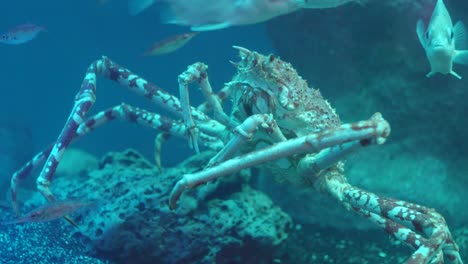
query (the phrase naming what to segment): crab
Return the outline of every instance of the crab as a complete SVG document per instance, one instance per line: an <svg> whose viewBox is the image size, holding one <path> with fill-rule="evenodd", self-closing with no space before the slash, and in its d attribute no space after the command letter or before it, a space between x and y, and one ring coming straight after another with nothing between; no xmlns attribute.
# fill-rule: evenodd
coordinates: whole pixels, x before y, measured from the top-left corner
<svg viewBox="0 0 468 264"><path fill-rule="evenodd" d="M95 61L89 67L80 89L75 98L75 103L63 129L54 143L39 153L13 175L10 189L14 209L18 215L17 190L20 182L35 168L44 164L36 182L39 192L49 201L57 200L49 189L55 171L65 151L70 144L103 124L119 119L149 127L160 131L155 140L155 152L156 164L160 167L161 144L171 136L186 138L195 152L199 152L200 145L217 151L204 168L195 173L183 175L172 190L169 199L169 207L175 210L179 198L186 190L241 170L254 167L267 171L277 180L327 193L347 208L377 224L386 232L415 250L405 263L443 263L444 259L451 263L462 264L458 248L443 217L433 209L407 202L380 196L353 186L345 178L343 160L349 153L368 146L383 144L390 133L390 126L380 113L376 113L366 120L343 125L338 115L317 89L310 88L290 64L273 55L266 56L241 47L233 46L239 51L240 61L234 64L238 73L216 94L212 89L207 74L208 66L199 62L189 66L178 78L180 99L172 95L105 57ZM173 114L174 119L123 103L86 118L88 112L96 99L96 79L98 75L109 79L133 91ZM207 100L197 107L190 106L189 95L190 84L196 82ZM224 111L227 99L231 101L230 113Z"/></svg>

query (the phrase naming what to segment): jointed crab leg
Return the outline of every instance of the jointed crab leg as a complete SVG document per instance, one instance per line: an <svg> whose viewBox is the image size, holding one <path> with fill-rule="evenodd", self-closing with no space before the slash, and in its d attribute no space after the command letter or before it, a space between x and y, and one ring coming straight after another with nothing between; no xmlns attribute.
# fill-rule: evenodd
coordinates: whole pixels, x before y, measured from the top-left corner
<svg viewBox="0 0 468 264"><path fill-rule="evenodd" d="M184 124L188 128L189 146L194 149L195 149L196 153L199 153L198 141L197 136L198 138L198 130L192 117L188 89L186 82L184 78L184 74L180 74L178 79L179 85L180 99L182 107L183 116Z"/></svg>
<svg viewBox="0 0 468 264"><path fill-rule="evenodd" d="M156 167L157 167L160 172L162 171L161 158L161 153L162 145L170 136L170 134L166 133L162 132L164 133L158 133L155 138L154 143L154 151L153 153Z"/></svg>
<svg viewBox="0 0 468 264"><path fill-rule="evenodd" d="M408 264L433 263L443 263L442 252L446 255L450 263L458 264L462 263L456 244L454 242L443 217L434 210L406 202L378 196L370 192L351 186L339 173L334 176L332 171L332 174L325 178L321 189L328 192L347 207L351 207L355 211L376 223L388 233L416 250L412 255L405 263ZM415 232L424 233L425 237Z"/></svg>
<svg viewBox="0 0 468 264"><path fill-rule="evenodd" d="M156 85L149 82L128 70L115 63L106 57L103 58L93 63L88 70L87 74L93 72L116 82L123 86L127 87L132 91L148 99L152 102L181 118L183 117L183 108L180 100L176 97L168 93ZM190 106L190 112L197 127L205 134L216 136L221 132L225 130L225 126L210 118L204 113Z"/></svg>
<svg viewBox="0 0 468 264"><path fill-rule="evenodd" d="M188 98L188 87L193 81L198 83L207 103L214 112L214 118L222 124L228 128L235 128L238 124L231 119L224 111L222 108L219 97L213 92L211 85L208 79L207 71L208 67L206 64L198 62L188 66L186 70L178 76L179 86L181 95L181 99L182 105L184 109L184 115L187 108L187 114L191 115L190 110L190 104L188 103L188 99L183 101L182 98ZM191 117L187 117L187 119L191 120ZM219 93L223 94L222 92Z"/></svg>
<svg viewBox="0 0 468 264"><path fill-rule="evenodd" d="M214 100L221 104L232 94L232 87L234 86L226 85L224 87L215 94L212 95L213 99ZM213 108L212 104L207 101L198 106L197 109L198 110L204 113L207 113L211 111L214 111Z"/></svg>
<svg viewBox="0 0 468 264"><path fill-rule="evenodd" d="M50 182L61 159L64 152L74 137L76 137L78 128L82 123L85 116L95 101L96 87L96 77L98 74L117 82L122 85L125 86L139 94L144 96L153 102L174 113L180 116L182 112L181 104L179 100L155 85L150 83L126 69L109 60L108 58L104 57L94 62L88 69L80 89L75 98L75 104L66 122L64 127L52 148L43 168L37 180L37 185L39 190L47 200L51 201L55 200L49 189ZM224 126L215 121L210 119L203 113L191 107L191 113L194 119L198 121L198 126L204 132L215 135L224 130ZM12 191L12 197L16 198L16 190L14 185Z"/></svg>
<svg viewBox="0 0 468 264"><path fill-rule="evenodd" d="M163 116L123 103L121 104L100 112L89 118L76 129L76 133L72 141L75 141L100 126L114 120L124 120L142 125L168 133L180 137L185 137L186 133L186 129L181 122L175 121ZM13 174L11 181L10 189L13 205L16 215L19 215L19 211L17 203L17 189L20 181L27 177L31 172L35 168L42 165L51 152L53 145L52 145L47 148L36 155L20 169ZM202 133L201 134L201 139L204 144L211 148L218 149L222 146L222 142Z"/></svg>
<svg viewBox="0 0 468 264"><path fill-rule="evenodd" d="M258 128L261 127L266 130L267 134L270 135L274 142L281 142L287 140L280 130L272 116L268 114L256 114L251 116L250 116L241 124L237 126L234 130L234 135L220 152L217 153L208 163L207 167L210 167L214 165L230 158L237 152L243 143L251 139L253 135Z"/></svg>
<svg viewBox="0 0 468 264"><path fill-rule="evenodd" d="M182 73L178 76L179 90L184 122L185 126L189 128L190 145L195 149L197 153L199 152L197 142L197 127L192 116L192 108L190 104L189 93L189 85L193 82L197 82L199 85L206 100L206 103L214 112L215 119L228 128L233 128L238 125L238 124L231 119L223 110L217 95L215 95L209 82L207 73L208 65L201 63L196 63L191 65Z"/></svg>
<svg viewBox="0 0 468 264"><path fill-rule="evenodd" d="M315 155L307 155L301 159L298 165L298 170L299 174L304 181L308 185L316 185L321 181L317 182L316 180L321 177L321 172L329 168L335 164L349 154L361 148L367 146L360 141L352 141L350 142L344 143L337 146L333 146L322 150Z"/></svg>
<svg viewBox="0 0 468 264"><path fill-rule="evenodd" d="M220 177L226 175L267 162L297 154L309 152L318 152L323 149L333 146L355 141L359 141L364 147L374 142L380 144L384 142L390 131L389 124L378 114L376 114L369 120L351 124L346 124L334 129L329 129L322 132L288 140L270 146L229 160L196 173L184 175L182 179L178 181L171 193L169 204L171 208L175 208L178 199L185 189L192 188L206 182Z"/></svg>

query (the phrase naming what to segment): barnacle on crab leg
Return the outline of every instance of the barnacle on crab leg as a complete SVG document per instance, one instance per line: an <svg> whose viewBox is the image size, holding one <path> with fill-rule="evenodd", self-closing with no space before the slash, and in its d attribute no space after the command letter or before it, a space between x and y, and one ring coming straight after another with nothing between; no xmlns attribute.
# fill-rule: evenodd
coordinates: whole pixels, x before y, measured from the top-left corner
<svg viewBox="0 0 468 264"><path fill-rule="evenodd" d="M380 144L384 142L390 131L390 127L387 121L384 120L378 112L371 119L350 124L345 124L335 128L325 130L325 131L287 140L231 159L212 167L208 168L196 173L184 175L177 183L173 189L170 196L169 204L171 208L175 208L177 201L185 189L196 187L201 184L235 172L271 161L297 154L314 152L318 152L328 147L344 144L349 142L358 141L363 147L375 143Z"/></svg>

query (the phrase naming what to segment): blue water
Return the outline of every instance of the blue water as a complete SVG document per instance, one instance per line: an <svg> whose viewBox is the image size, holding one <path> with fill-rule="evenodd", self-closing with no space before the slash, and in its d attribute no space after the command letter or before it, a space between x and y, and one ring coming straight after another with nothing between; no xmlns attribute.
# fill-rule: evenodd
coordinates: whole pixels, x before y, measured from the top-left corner
<svg viewBox="0 0 468 264"><path fill-rule="evenodd" d="M137 16L128 15L126 0L115 0L101 6L92 0L62 1L2 0L1 5L0 33L22 23L33 23L47 28L37 38L23 45L0 45L1 64L0 147L0 220L15 218L3 199L11 173L35 153L54 142L68 117L88 65L104 55L178 97L179 93L177 77L188 65L199 61L207 64L210 81L214 90L218 90L235 75L235 69L229 61L238 61L237 52L231 45L242 46L263 54L275 53L293 65L312 87L318 88L346 122L362 120L379 111L391 123L392 131L387 143L349 156L345 174L351 183L379 194L422 204L435 209L445 217L460 246L463 260L468 257L468 190L468 146L466 139L468 121L466 113L468 66L456 65L455 70L464 78L460 80L439 74L429 79L425 76L430 67L415 32L417 18L429 19L434 1L417 0L423 7L404 5L411 2L401 0L382 9L375 1L368 5L350 5L332 10L314 10L300 11L265 23L200 33L186 46L168 55L143 57L144 51L156 41L190 31L186 27L160 24L158 17L158 8L152 8ZM221 263L367 263L401 262L412 253L409 249L391 244L386 234L358 216L314 192L280 185L267 176L259 177L254 169L254 177L228 183L211 195L196 197L211 204L189 215L176 216L167 210L167 203L154 199L140 204L148 175L135 173L139 178L132 183L133 166L114 180L104 171L107 187L96 181L87 183L88 175L80 175L77 187L65 179L56 179L73 194L90 195L79 186L92 186L112 207L77 219L78 224L91 223L86 231L94 230L96 222L104 222L102 229L123 230L117 237L143 229L143 235L125 245L129 251L143 240L162 259L171 259L171 254L157 250L157 245L170 247L169 252L177 252L179 246L198 260L207 254L206 249L190 241L213 227L205 210L212 210L219 201L232 200L231 193L242 190L242 185L248 183L267 194L272 203L291 216L294 225L288 228L289 238L277 247L270 248L250 238L245 239L242 252L234 245L225 246ZM70 226L63 220L39 225L0 227L0 262L7 256L7 263L75 263L102 263L97 260L105 255L88 254L93 243L83 236L71 235ZM138 125L115 121L97 129L71 146L84 150L99 158L109 152L134 148L153 163L153 141L157 132ZM97 100L89 115L123 102L155 112L166 113L145 99L106 79L97 78ZM194 153L183 140L172 138L163 146L162 161L165 168L173 167ZM468 7L465 2L445 0L454 21L463 20L468 23ZM190 90L190 101L194 106L203 101L200 90L194 84ZM113 213L113 217L125 219L126 225L114 227L104 218ZM237 239L237 229L233 228L219 235ZM27 205L32 207L43 202L42 198L36 194ZM106 257L119 263L132 263L132 258L114 257ZM222 211L230 220L245 217ZM265 211L250 208L254 219ZM142 239L151 229L150 241ZM138 204L126 210L126 202ZM206 235L207 241L216 244L216 240ZM279 228L274 222L265 228ZM80 262L81 255L91 258ZM172 180L182 175L171 174ZM129 252L116 250L120 255ZM166 187L164 179L157 178ZM243 225L241 231L251 226Z"/></svg>
<svg viewBox="0 0 468 264"><path fill-rule="evenodd" d="M218 89L233 76L234 69L228 60L236 60L237 52L230 46L239 45L265 53L274 52L266 34L264 24L204 33L194 38L190 45L173 54L156 57L142 57L143 52L154 42L175 34L188 32L188 28L159 24L156 8L135 17L129 17L125 1L115 1L111 4L100 6L93 1L72 1L68 2L53 0L45 3L33 1L11 1L0 3L1 10L4 10L0 31L27 22L45 26L47 31L31 42L20 46L2 45L0 51L4 62L1 67L5 80L0 115L19 117L33 129L34 149L38 151L55 139L60 131L73 105L73 99L80 86L85 71L93 60L105 55L170 92L178 95L177 77L189 64L200 61L209 65L210 78L214 89ZM99 129L75 145L100 156L110 150L119 150L131 147L136 147L148 156L152 155L152 144L155 133L146 128L115 122ZM93 112L124 102L158 111L156 107L121 87L106 80L99 79L97 87L97 100ZM195 104L202 96L197 89L192 89L191 98Z"/></svg>

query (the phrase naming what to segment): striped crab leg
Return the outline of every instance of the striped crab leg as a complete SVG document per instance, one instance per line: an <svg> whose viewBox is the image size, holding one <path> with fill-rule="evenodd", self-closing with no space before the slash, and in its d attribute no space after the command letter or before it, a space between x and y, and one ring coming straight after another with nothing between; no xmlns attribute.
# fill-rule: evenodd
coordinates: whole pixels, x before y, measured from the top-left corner
<svg viewBox="0 0 468 264"><path fill-rule="evenodd" d="M351 209L375 223L379 226L386 232L398 240L410 246L415 250L412 255L404 264L444 263L444 255L450 264L463 264L458 248L453 239L444 218L434 210L418 205L407 202L379 196L370 192L351 186L342 176L342 172L332 176L324 177L324 183L321 189L328 192L346 207Z"/></svg>
<svg viewBox="0 0 468 264"><path fill-rule="evenodd" d="M352 142L357 142L362 146L367 146L373 143L383 144L390 132L390 127L387 121L384 120L378 112L369 120L351 124L345 124L333 129L328 129L322 132L291 139L239 156L192 174L186 174L177 183L170 194L169 204L172 209L176 207L177 201L184 191L204 183L235 172L271 161L290 156L296 154L318 152L329 147L346 144Z"/></svg>
<svg viewBox="0 0 468 264"><path fill-rule="evenodd" d="M190 104L189 93L189 85L194 82L197 82L207 103L214 112L215 120L219 122L228 128L235 128L238 124L231 119L223 110L218 96L213 91L207 75L208 66L206 64L198 62L188 66L187 69L178 76L180 99L182 107L183 118L185 126L189 129L190 146L195 149L198 154L199 151L197 143L198 129L194 121L194 113L191 113L193 109Z"/></svg>
<svg viewBox="0 0 468 264"><path fill-rule="evenodd" d="M207 105L209 105L211 110L214 112L214 118L228 128L233 128L239 125L229 117L224 111L221 105L222 97L226 95L227 88L220 91L219 95L215 94L212 89L211 85L208 78L208 72L207 74L208 67L206 64L198 62L188 66L186 71L180 74L178 78L179 84L179 88L181 99L184 109L184 115L189 115L183 119L187 119L186 122L189 122L191 113L190 112L190 105L188 99L188 88L191 83L196 82L199 86L202 93L206 100Z"/></svg>
<svg viewBox="0 0 468 264"><path fill-rule="evenodd" d="M75 98L75 102L72 110L64 126L55 143L50 150L43 153L44 158L49 151L45 164L36 181L38 189L45 198L50 201L56 200L49 189L50 183L64 152L71 142L77 135L77 130L84 121L85 116L93 105L96 99L96 77L99 75L110 79L126 87L156 104L178 116L182 116L182 109L180 101L176 98L155 85L150 83L126 69L113 62L105 56L100 59L92 63L88 69L80 89ZM216 121L212 120L203 113L191 107L191 113L199 128L203 132L210 135L217 135L226 128ZM16 202L16 186L12 187L12 197ZM42 154L36 157L36 162L41 160ZM15 183L16 179L11 181Z"/></svg>
<svg viewBox="0 0 468 264"><path fill-rule="evenodd" d="M162 131L169 134L181 137L186 138L186 129L181 122L172 120L166 117L123 103L121 104L100 112L89 118L87 120L80 124L72 141L73 142L102 125L114 120L123 120L145 126ZM17 203L17 190L20 183L23 180L36 168L42 165L47 157L50 155L53 145L51 145L37 154L27 163L13 174L11 181L10 190L14 209L17 215L19 215L19 211ZM203 133L201 133L201 142L208 147L216 149L221 147L222 143Z"/></svg>
<svg viewBox="0 0 468 264"><path fill-rule="evenodd" d="M240 148L245 142L251 139L259 128L262 128L271 138L275 142L281 142L287 140L277 125L271 114L255 114L248 117L244 122L233 129L234 135L229 140L221 151L220 151L212 158L210 160L206 167L211 167L219 163L232 157Z"/></svg>

